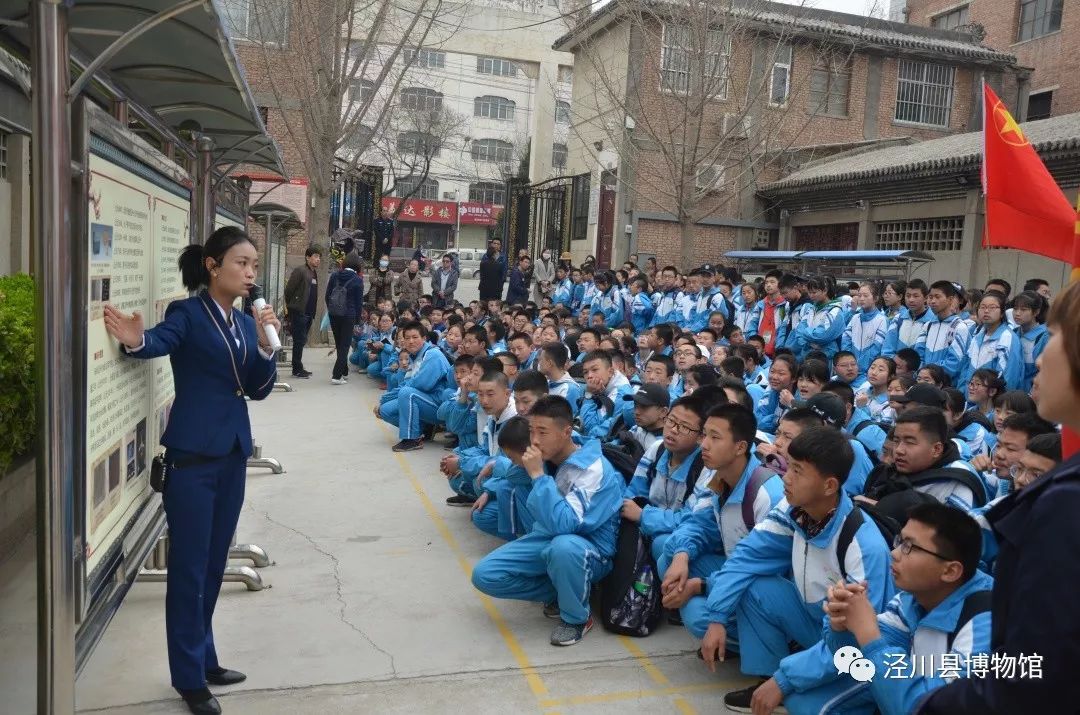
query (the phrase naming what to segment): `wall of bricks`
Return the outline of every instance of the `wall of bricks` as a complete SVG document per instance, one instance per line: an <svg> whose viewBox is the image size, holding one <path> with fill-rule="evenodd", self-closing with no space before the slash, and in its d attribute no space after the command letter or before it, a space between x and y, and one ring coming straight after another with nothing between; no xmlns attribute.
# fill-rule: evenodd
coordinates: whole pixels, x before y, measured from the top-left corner
<svg viewBox="0 0 1080 715"><path fill-rule="evenodd" d="M638 223L637 246L639 252L655 254L659 266L672 265L683 268L681 257L681 227L679 223L641 219ZM693 229L692 243L693 247L693 260L690 265L699 265L706 262L717 263L723 254L736 248L736 231L732 228L697 224Z"/></svg>
<svg viewBox="0 0 1080 715"><path fill-rule="evenodd" d="M1052 115L1056 116L1080 111L1080 73L1076 72L1077 64L1074 56L1070 55L1080 37L1080 0L1063 0L1062 22L1060 32L1022 42L1016 42L1020 10L1018 0L970 0L968 4L969 22L981 25L986 32L985 45L1015 55L1020 65L1035 68L1029 85L1032 92L1054 87ZM929 27L934 16L966 4L955 0L908 0L909 23Z"/></svg>

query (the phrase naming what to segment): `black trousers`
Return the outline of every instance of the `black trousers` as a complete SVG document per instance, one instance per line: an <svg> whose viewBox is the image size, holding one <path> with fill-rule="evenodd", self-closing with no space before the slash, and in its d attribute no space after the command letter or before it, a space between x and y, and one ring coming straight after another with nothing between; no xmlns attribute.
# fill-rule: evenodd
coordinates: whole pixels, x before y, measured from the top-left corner
<svg viewBox="0 0 1080 715"><path fill-rule="evenodd" d="M347 317L335 317L331 316L330 320L336 351L336 361L333 369L332 378L337 379L348 375L348 366L347 359L354 325L354 321Z"/></svg>
<svg viewBox="0 0 1080 715"><path fill-rule="evenodd" d="M292 373L296 374L304 371L302 360L303 351L305 346L312 319L309 315L290 315L290 332L293 339L292 356Z"/></svg>

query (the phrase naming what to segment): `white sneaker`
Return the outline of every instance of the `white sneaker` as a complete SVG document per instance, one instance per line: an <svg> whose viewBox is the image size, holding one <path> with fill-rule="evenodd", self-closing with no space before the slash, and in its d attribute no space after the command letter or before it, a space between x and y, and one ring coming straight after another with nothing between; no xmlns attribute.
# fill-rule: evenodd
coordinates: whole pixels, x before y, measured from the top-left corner
<svg viewBox="0 0 1080 715"><path fill-rule="evenodd" d="M342 379L338 378L332 378L330 382L333 385L342 385L346 384L346 381Z"/></svg>
<svg viewBox="0 0 1080 715"><path fill-rule="evenodd" d="M344 375L340 378L343 382L347 383L348 381L348 375Z"/></svg>

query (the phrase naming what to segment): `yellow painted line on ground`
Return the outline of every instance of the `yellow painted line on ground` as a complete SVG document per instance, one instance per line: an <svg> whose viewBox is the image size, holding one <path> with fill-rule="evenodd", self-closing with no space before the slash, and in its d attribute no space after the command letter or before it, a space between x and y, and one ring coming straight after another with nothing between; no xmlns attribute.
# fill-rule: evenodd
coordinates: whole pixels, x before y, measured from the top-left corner
<svg viewBox="0 0 1080 715"><path fill-rule="evenodd" d="M671 686L671 682L659 669L633 639L627 636L621 635L617 638L623 646L634 658L656 684L664 688ZM697 711L681 694L679 689L675 689L673 702L682 715L696 715Z"/></svg>
<svg viewBox="0 0 1080 715"><path fill-rule="evenodd" d="M534 696L540 699L548 696L549 692L539 673L533 665L491 598L486 595L474 590L485 610L495 625L522 672ZM394 452L394 456L422 503L427 514L454 555L460 568L471 582L472 565L466 557L454 535L424 489L411 466L402 453ZM385 432L389 432L389 428L380 419L379 423Z"/></svg>
<svg viewBox="0 0 1080 715"><path fill-rule="evenodd" d="M676 696L706 693L723 692L741 685L743 681L720 681L709 683L666 687L662 688L580 695L563 698L555 698L542 700L540 705L545 708L550 708L602 704L651 698ZM684 699L680 698L688 706L693 707Z"/></svg>

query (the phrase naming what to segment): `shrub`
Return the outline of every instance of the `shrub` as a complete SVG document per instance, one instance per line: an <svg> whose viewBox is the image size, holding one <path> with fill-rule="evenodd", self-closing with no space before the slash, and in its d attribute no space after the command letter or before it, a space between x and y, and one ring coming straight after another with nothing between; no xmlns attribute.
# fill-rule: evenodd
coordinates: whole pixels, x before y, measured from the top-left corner
<svg viewBox="0 0 1080 715"><path fill-rule="evenodd" d="M24 274L0 277L0 380L0 476L4 475L13 459L25 453L30 447L35 433L35 387L34 364L35 341L34 314L34 284L32 279Z"/></svg>

